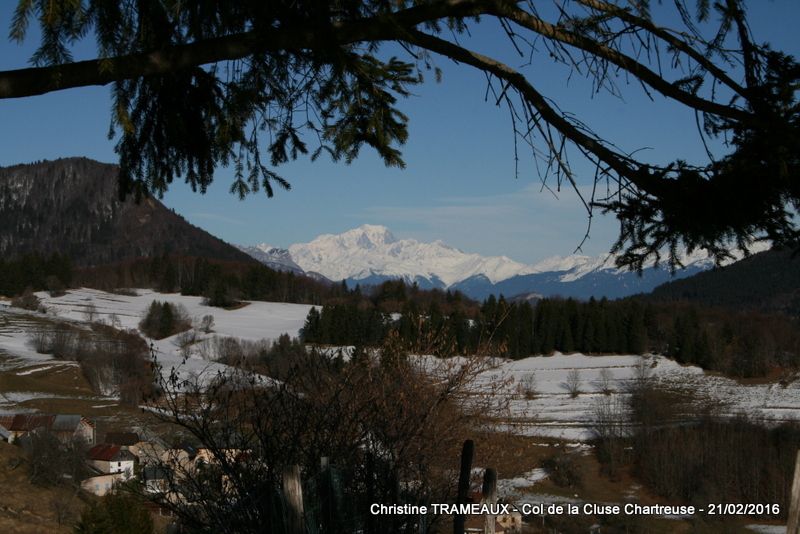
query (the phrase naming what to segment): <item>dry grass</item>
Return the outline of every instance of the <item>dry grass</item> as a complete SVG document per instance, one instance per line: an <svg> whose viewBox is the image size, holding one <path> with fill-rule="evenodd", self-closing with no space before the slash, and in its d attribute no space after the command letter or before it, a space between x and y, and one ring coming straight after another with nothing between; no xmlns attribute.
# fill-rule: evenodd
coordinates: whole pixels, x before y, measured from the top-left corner
<svg viewBox="0 0 800 534"><path fill-rule="evenodd" d="M3 489L0 493L0 532L11 534L37 534L46 532L63 533L71 532L73 522L77 520L86 504L86 497L75 493L73 489L42 487L36 486L28 482L24 451L15 446L0 442L0 485ZM58 524L57 509L62 511L62 525Z"/></svg>
<svg viewBox="0 0 800 534"><path fill-rule="evenodd" d="M72 362L66 362L62 365L50 367L51 363L59 363L54 361L43 365L35 365L25 368L21 368L0 372L0 391L7 392L30 392L51 394L55 396L95 396L90 385L83 376L79 367ZM19 375L20 372L31 371L40 367L41 371L35 371L29 374Z"/></svg>

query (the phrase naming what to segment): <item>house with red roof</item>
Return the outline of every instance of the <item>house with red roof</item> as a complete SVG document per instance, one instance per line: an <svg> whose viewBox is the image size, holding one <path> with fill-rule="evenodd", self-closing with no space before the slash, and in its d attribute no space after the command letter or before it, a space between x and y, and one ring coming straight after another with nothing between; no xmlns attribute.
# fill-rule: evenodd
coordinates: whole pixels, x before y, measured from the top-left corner
<svg viewBox="0 0 800 534"><path fill-rule="evenodd" d="M126 447L112 444L101 444L91 448L88 452L88 463L93 467L102 473L106 474L121 473L125 473L125 480L133 476L136 458Z"/></svg>
<svg viewBox="0 0 800 534"><path fill-rule="evenodd" d="M0 425L7 430L9 444L35 431L48 431L57 436L63 443L76 439L81 439L91 446L95 443L95 424L88 419L79 415L69 414L52 415L32 413L0 416Z"/></svg>

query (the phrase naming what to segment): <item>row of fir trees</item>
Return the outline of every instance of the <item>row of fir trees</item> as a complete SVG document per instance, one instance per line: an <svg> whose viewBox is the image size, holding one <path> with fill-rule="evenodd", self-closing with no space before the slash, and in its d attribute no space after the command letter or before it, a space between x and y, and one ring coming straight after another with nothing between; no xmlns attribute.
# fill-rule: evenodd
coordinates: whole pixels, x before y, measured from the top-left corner
<svg viewBox="0 0 800 534"><path fill-rule="evenodd" d="M737 376L761 376L777 368L796 368L800 352L800 334L795 320L785 316L769 316L753 312L735 312L686 304L652 302L639 298L579 301L574 299L546 298L533 303L526 301L511 302L491 296L479 308L454 307L446 312L440 302L432 301L425 307L414 300L406 300L398 313L387 313L363 300L353 300L329 304L310 310L301 335L307 343L328 345L377 346L394 331L411 351L444 355L490 353L517 359L533 355L548 355L554 352L596 354L641 354L652 352L668 355L681 363L691 364Z"/></svg>
<svg viewBox="0 0 800 534"><path fill-rule="evenodd" d="M504 298L491 296L472 314L459 308L446 315L436 301L424 308L412 299L406 302L399 313L387 314L374 307L352 302L328 305L310 311L302 333L305 341L311 343L341 345L378 345L391 330L396 330L403 341L410 347L421 349L431 346L453 347L453 353L472 354L489 347L511 358L520 358L535 354L548 354L553 352L616 353L644 353L648 347L648 323L653 328L654 318L651 308L636 301L590 300L584 303L573 299L543 299L534 305L529 302L509 302Z"/></svg>

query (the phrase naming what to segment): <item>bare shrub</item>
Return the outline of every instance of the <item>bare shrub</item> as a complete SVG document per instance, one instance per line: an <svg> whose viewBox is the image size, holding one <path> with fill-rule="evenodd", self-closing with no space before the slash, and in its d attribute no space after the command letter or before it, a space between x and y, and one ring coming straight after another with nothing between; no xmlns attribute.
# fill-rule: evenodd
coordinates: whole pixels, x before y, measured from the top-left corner
<svg viewBox="0 0 800 534"><path fill-rule="evenodd" d="M214 316L209 314L203 316L200 322L199 326L199 330L207 334L212 332L215 323Z"/></svg>
<svg viewBox="0 0 800 534"><path fill-rule="evenodd" d="M237 338L222 336L214 336L213 341L214 351L217 361L231 365L237 365L243 361L245 353L242 344Z"/></svg>
<svg viewBox="0 0 800 534"><path fill-rule="evenodd" d="M152 392L153 376L147 344L135 331L127 331L96 323L91 332L54 326L51 330L38 330L29 337L29 343L40 353L52 353L57 359L78 361L83 374L95 392L103 394L112 394L119 393L124 402L136 404L145 396Z"/></svg>
<svg viewBox="0 0 800 534"><path fill-rule="evenodd" d="M652 367L644 357L640 357L634 366L633 371L633 377L634 387L638 388L641 387L646 387L652 379Z"/></svg>
<svg viewBox="0 0 800 534"><path fill-rule="evenodd" d="M124 296L138 296L138 292L134 289L130 288L114 288L109 291L113 294Z"/></svg>
<svg viewBox="0 0 800 534"><path fill-rule="evenodd" d="M702 417L692 424L665 425L647 429L638 429L634 451L637 473L648 486L663 497L692 503L709 502L758 502L785 503L790 501L793 471L800 434L800 427L795 423L770 428L742 416L731 418ZM773 520L786 517L786 507L781 507L779 516L771 516Z"/></svg>
<svg viewBox="0 0 800 534"><path fill-rule="evenodd" d="M63 484L76 486L89 470L84 459L88 448L86 443L78 439L65 442L60 441L56 435L48 431L41 429L30 433L19 439L19 443L28 454L28 476L31 483L46 486Z"/></svg>
<svg viewBox="0 0 800 534"><path fill-rule="evenodd" d="M523 398L527 400L534 400L538 394L537 387L537 380L535 371L531 371L524 374L517 383L517 393Z"/></svg>
<svg viewBox="0 0 800 534"><path fill-rule="evenodd" d="M195 345L196 351L200 358L207 361L214 359L214 354L212 348L212 339L204 339Z"/></svg>
<svg viewBox="0 0 800 534"><path fill-rule="evenodd" d="M194 329L189 329L177 335L173 341L172 340L173 344L181 349L184 349L196 343L197 339L197 333Z"/></svg>
<svg viewBox="0 0 800 534"><path fill-rule="evenodd" d="M52 352L51 343L51 334L43 329L39 329L28 335L28 343L38 354L48 354Z"/></svg>
<svg viewBox="0 0 800 534"><path fill-rule="evenodd" d="M286 466L300 465L302 473L319 473L319 457L326 456L334 467L343 487L348 488L343 506L358 510L367 502L397 502L401 490L403 503L444 502L453 498L452 467L463 443L483 422L481 415L491 412L497 400L489 395L474 398L474 404L465 407L459 400L467 396L476 377L485 370L486 358L440 360L434 377L422 361L410 357L389 341L376 358L335 363L335 359L312 351L297 357L279 385L254 374L232 368L213 382L198 380L177 390L165 379L164 395L157 405L156 416L185 428L197 442L206 444L211 459L201 472L179 462L166 463L174 468L170 489L184 492L185 499L170 498L171 492L150 496L177 514L188 527L216 531L254 532L280 520L280 510L261 504L279 495L282 472ZM356 514L346 531L364 531L364 520L371 522L375 532L409 532L415 520L396 516L376 516L369 518ZM239 500L240 513L230 514L230 496L226 494L226 486L248 495L258 491L259 500ZM246 456L234 462L231 452L247 450ZM202 480L218 480L224 475L227 484L203 484ZM194 502L206 503L199 514ZM316 500L316 493L309 492L309 499Z"/></svg>
<svg viewBox="0 0 800 534"><path fill-rule="evenodd" d="M84 307L83 313L85 320L90 323L94 323L98 317L98 311L96 307L93 303L89 303Z"/></svg>
<svg viewBox="0 0 800 534"><path fill-rule="evenodd" d="M121 322L119 318L116 313L111 313L108 317L108 324L114 328L118 328L117 329L121 328Z"/></svg>
<svg viewBox="0 0 800 534"><path fill-rule="evenodd" d="M607 368L602 368L599 373L599 377L597 383L598 390L605 395L611 395L613 392L612 384L614 380L613 374L611 370Z"/></svg>
<svg viewBox="0 0 800 534"><path fill-rule="evenodd" d="M12 307L14 307L31 311L37 311L42 313L46 313L47 309L41 302L41 300L35 295L31 289L26 289L22 294L12 299L10 303Z"/></svg>
<svg viewBox="0 0 800 534"><path fill-rule="evenodd" d="M558 486L563 487L578 488L582 486L582 474L579 466L575 460L574 455L562 449L555 454L543 460L541 465L548 473L550 479Z"/></svg>
<svg viewBox="0 0 800 534"><path fill-rule="evenodd" d="M591 429L594 436L596 453L605 473L614 479L617 475L619 468L627 462L626 448L629 431L628 410L623 400L618 396L600 396L593 408L593 421Z"/></svg>
<svg viewBox="0 0 800 534"><path fill-rule="evenodd" d="M568 372L564 386L572 398L575 398L579 396L581 392L581 377L579 369L572 369Z"/></svg>
<svg viewBox="0 0 800 534"><path fill-rule="evenodd" d="M50 500L50 506L57 523L59 526L71 523L76 519L77 515L76 498L76 494L70 494L56 493Z"/></svg>
<svg viewBox="0 0 800 534"><path fill-rule="evenodd" d="M77 333L65 327L52 325L50 328L43 328L35 331L28 336L28 344L37 352L41 354L51 354L58 359L76 359L76 356L79 352L79 348L75 346L75 340Z"/></svg>
<svg viewBox="0 0 800 534"><path fill-rule="evenodd" d="M76 359L77 354L80 354L81 346L85 341L80 339L80 335L76 332L72 330L64 328L56 328L51 333L51 351L54 356L59 359Z"/></svg>

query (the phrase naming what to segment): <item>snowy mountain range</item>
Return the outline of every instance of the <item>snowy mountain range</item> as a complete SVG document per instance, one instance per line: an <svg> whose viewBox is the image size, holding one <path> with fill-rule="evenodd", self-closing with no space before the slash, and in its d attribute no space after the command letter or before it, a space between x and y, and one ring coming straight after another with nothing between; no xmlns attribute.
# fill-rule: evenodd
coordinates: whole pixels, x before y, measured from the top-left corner
<svg viewBox="0 0 800 534"><path fill-rule="evenodd" d="M478 254L463 252L438 240L430 243L420 242L414 239L397 239L387 227L375 225L363 225L340 234L323 234L308 243L293 244L287 249L275 248L265 244L239 248L271 268L321 275L332 281L344 280L350 285L376 285L391 279L401 279L427 289L433 288L459 290L473 298L482 299L492 294L512 297L521 295L546 296L560 295L580 298L601 297L617 298L650 290L669 280L686 277L713 267L713 262L703 251L684 257L685 268L672 276L666 268L649 267L640 275L615 267L613 256L606 255L595 257L576 255L550 258L532 265L523 264L504 256L485 257Z"/></svg>

